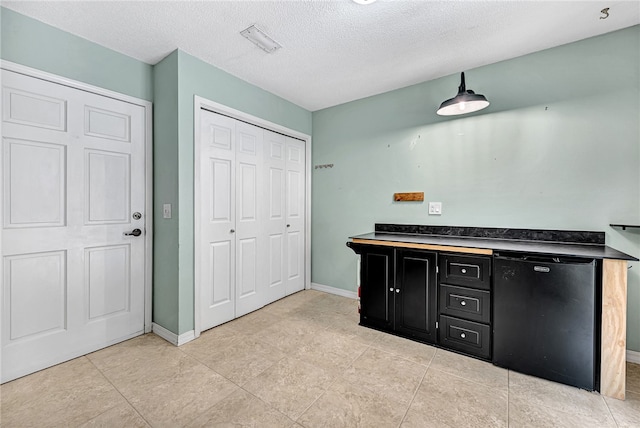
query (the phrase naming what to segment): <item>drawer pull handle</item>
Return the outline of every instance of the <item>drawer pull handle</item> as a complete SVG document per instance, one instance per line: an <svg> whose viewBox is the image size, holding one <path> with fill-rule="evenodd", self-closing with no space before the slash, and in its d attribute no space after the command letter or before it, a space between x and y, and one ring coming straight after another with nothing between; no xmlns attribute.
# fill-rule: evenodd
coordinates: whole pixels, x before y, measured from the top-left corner
<svg viewBox="0 0 640 428"><path fill-rule="evenodd" d="M394 288L392 287L388 290L392 292L394 291Z"/></svg>
<svg viewBox="0 0 640 428"><path fill-rule="evenodd" d="M460 337L464 339L466 337L465 333L461 333L460 336Z"/></svg>
<svg viewBox="0 0 640 428"><path fill-rule="evenodd" d="M464 300L460 302L461 307L462 306L466 306L466 300L465 302Z"/></svg>
<svg viewBox="0 0 640 428"><path fill-rule="evenodd" d="M468 273L467 272L467 270L463 268L462 270L461 268L461 272L464 274Z"/></svg>
<svg viewBox="0 0 640 428"><path fill-rule="evenodd" d="M396 293L399 293L400 291L400 289L396 289Z"/></svg>

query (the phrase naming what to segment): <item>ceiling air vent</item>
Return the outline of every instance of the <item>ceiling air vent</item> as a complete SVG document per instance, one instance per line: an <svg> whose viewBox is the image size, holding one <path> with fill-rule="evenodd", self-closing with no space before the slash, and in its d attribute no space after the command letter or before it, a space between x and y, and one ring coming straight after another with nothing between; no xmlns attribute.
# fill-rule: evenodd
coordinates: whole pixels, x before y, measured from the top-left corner
<svg viewBox="0 0 640 428"><path fill-rule="evenodd" d="M279 43L274 40L264 32L257 27L254 24L239 33L263 50L268 53L274 52L282 47Z"/></svg>

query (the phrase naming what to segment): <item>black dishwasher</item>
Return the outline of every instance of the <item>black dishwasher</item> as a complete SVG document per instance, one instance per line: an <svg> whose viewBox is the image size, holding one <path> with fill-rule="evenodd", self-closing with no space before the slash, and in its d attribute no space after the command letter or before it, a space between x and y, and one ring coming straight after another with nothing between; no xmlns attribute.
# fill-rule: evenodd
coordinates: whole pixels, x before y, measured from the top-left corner
<svg viewBox="0 0 640 428"><path fill-rule="evenodd" d="M596 284L596 260L568 257L539 257L502 253L494 255L493 326L493 363L505 368L589 390L599 390L599 354L596 349L599 344L598 314L596 310L599 299Z"/></svg>

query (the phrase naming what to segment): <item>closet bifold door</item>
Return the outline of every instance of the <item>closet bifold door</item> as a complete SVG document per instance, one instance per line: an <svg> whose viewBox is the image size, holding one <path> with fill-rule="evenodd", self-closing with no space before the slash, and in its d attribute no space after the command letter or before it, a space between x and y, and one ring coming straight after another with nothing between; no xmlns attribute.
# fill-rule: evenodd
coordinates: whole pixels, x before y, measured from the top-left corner
<svg viewBox="0 0 640 428"><path fill-rule="evenodd" d="M286 236L286 199L285 194L286 172L285 161L286 139L284 135L265 130L264 135L264 183L267 188L264 194L264 201L267 216L265 228L266 232L267 264L268 268L267 277L267 293L270 303L286 296L286 268L285 263L287 259Z"/></svg>
<svg viewBox="0 0 640 428"><path fill-rule="evenodd" d="M206 330L235 318L236 244L235 230L236 224L236 120L201 109L200 163L200 190L199 194L201 210L200 231L200 244L196 251L199 258L200 288L200 307L201 329Z"/></svg>
<svg viewBox="0 0 640 428"><path fill-rule="evenodd" d="M201 233L197 250L200 294L200 316L201 330L205 330L246 314L304 288L305 270L305 142L223 115L201 110L201 127L198 195Z"/></svg>
<svg viewBox="0 0 640 428"><path fill-rule="evenodd" d="M287 295L303 290L304 286L305 218L305 145L303 141L290 137L286 137L286 157L285 161L286 173L285 193L286 197L286 278L285 291Z"/></svg>
<svg viewBox="0 0 640 428"><path fill-rule="evenodd" d="M264 183L262 179L263 159L263 129L240 121L236 121L236 278L235 290L236 294L236 318L258 309L269 303L266 291L266 248L264 244L266 233L266 223L265 206L261 198L264 193Z"/></svg>

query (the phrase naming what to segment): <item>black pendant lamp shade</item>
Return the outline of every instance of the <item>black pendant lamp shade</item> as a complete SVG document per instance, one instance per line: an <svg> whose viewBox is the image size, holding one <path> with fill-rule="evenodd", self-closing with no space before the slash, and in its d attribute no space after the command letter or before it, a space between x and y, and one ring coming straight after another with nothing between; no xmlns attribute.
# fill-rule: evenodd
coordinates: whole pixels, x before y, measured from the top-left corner
<svg viewBox="0 0 640 428"><path fill-rule="evenodd" d="M479 94L475 94L473 90L466 90L464 71L461 74L461 83L458 90L458 94L453 98L442 102L436 114L444 116L459 115L474 112L486 108L490 104L484 96Z"/></svg>

